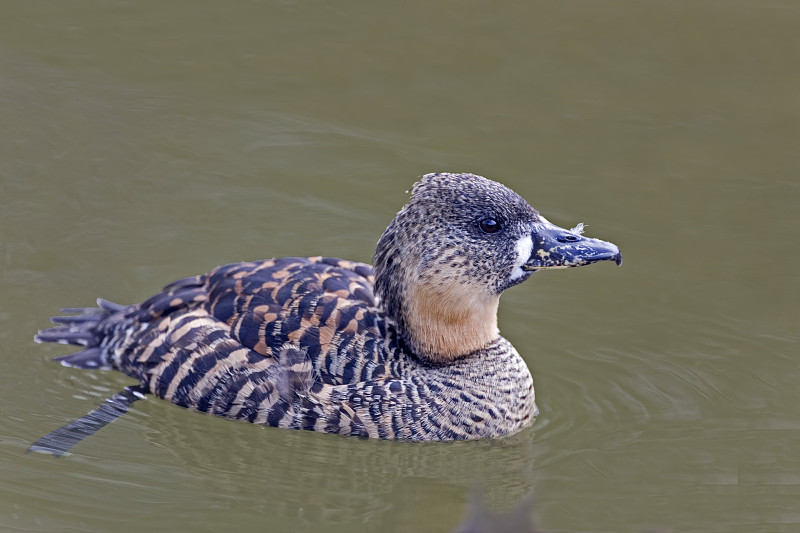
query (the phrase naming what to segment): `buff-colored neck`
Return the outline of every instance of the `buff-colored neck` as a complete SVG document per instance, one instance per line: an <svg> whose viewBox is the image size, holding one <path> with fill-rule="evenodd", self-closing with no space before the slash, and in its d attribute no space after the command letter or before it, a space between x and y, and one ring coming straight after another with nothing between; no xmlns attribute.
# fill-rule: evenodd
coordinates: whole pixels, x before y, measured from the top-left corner
<svg viewBox="0 0 800 533"><path fill-rule="evenodd" d="M405 313L406 334L418 356L437 363L445 363L466 354L482 349L498 337L497 314L499 295L487 295L454 281L450 283L427 283L419 282L411 286L407 292L404 309Z"/></svg>

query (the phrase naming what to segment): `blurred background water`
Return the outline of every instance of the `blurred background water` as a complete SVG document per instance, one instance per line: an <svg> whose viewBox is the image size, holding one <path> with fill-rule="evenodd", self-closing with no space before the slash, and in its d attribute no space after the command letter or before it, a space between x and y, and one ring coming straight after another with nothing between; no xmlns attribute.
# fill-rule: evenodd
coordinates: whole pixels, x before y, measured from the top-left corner
<svg viewBox="0 0 800 533"><path fill-rule="evenodd" d="M473 486L481 486L490 509L506 509L533 493L536 522L546 531L621 532L661 531L794 532L800 527L800 275L800 67L800 2L784 0L444 2L283 1L213 2L7 0L0 7L0 333L3 349L0 383L0 528L4 531L450 531L463 519ZM620 270L609 264L540 274L502 297L500 327L533 369L541 415L532 428L504 440L439 444L379 442L263 428L204 416L149 398L63 459L23 452L36 438L84 413L132 381L119 373L69 370L49 360L67 348L33 345L32 336L62 306L90 306L98 295L124 304L142 300L170 281L230 262L287 255L330 255L368 262L381 232L408 197L404 192L423 172L473 171L506 183L558 225L587 224L587 234L619 243L626 260Z"/></svg>

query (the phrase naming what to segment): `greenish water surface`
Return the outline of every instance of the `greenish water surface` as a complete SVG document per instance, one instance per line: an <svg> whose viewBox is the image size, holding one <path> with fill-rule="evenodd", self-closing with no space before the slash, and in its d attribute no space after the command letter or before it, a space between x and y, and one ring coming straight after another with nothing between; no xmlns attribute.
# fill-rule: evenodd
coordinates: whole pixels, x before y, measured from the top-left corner
<svg viewBox="0 0 800 533"><path fill-rule="evenodd" d="M0 413L0 531L23 532L78 531L451 531L464 517L473 487L481 486L489 507L504 510L533 493L535 521L546 531L614 532L800 532L800 149L800 5L797 1L417 2L9 1L0 5ZM625 264L540 273L502 297L499 326L532 367L541 414L532 428L504 440L437 444L380 442L272 429L203 416L151 398L61 459L24 452L41 435L83 414L132 381L119 373L66 369L49 360L68 348L34 345L32 337L60 307L91 305L98 296L127 304L146 298L167 282L229 262L287 255L330 255L368 262L380 233L407 198L405 192L423 172L473 171L509 184L557 225L587 224L587 234L620 244Z"/></svg>

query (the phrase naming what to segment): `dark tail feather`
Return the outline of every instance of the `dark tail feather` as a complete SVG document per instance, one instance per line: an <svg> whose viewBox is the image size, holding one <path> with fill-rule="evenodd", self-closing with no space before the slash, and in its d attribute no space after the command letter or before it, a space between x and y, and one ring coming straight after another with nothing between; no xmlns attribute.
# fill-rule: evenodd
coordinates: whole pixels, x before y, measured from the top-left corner
<svg viewBox="0 0 800 533"><path fill-rule="evenodd" d="M48 453L57 457L68 454L69 450L85 438L92 435L127 412L131 404L145 395L144 389L139 386L130 386L109 398L102 404L84 416L49 433L32 444L27 451L32 452Z"/></svg>
<svg viewBox="0 0 800 533"><path fill-rule="evenodd" d="M65 308L60 311L71 314L67 316L60 316L51 318L52 322L59 325L55 327L39 331L34 340L40 343L48 342L77 345L87 348L76 353L56 358L60 362L66 366L71 366L81 368L111 368L106 352L96 347L101 343L105 334L97 327L112 314L124 310L124 306L101 299L97 300L98 307L90 308Z"/></svg>
<svg viewBox="0 0 800 533"><path fill-rule="evenodd" d="M205 275L198 275L177 280L164 287L162 292L172 292L183 289L192 288L199 288L204 285L206 277Z"/></svg>
<svg viewBox="0 0 800 533"><path fill-rule="evenodd" d="M97 298L97 304L99 308L108 313L113 313L121 311L126 308L125 306L106 300L102 298Z"/></svg>
<svg viewBox="0 0 800 533"><path fill-rule="evenodd" d="M103 315L122 310L125 306L111 302L101 298L96 299L97 307L86 307L66 308L62 308L59 310L63 313L82 315Z"/></svg>
<svg viewBox="0 0 800 533"><path fill-rule="evenodd" d="M103 314L77 314L79 315L65 316L59 316L51 317L50 321L55 324L64 324L68 325L73 324L89 322L96 322L107 315ZM70 310L62 309L61 312L67 312Z"/></svg>
<svg viewBox="0 0 800 533"><path fill-rule="evenodd" d="M109 370L113 368L107 361L103 350L98 347L92 347L74 353L54 358L54 360L59 361L63 366L85 369L98 369Z"/></svg>
<svg viewBox="0 0 800 533"><path fill-rule="evenodd" d="M109 301L102 298L97 298L97 307L60 308L61 313L66 313L74 315L96 315L103 316L123 310L126 306ZM69 317L53 317L53 319L66 318L71 318Z"/></svg>
<svg viewBox="0 0 800 533"><path fill-rule="evenodd" d="M93 332L76 330L70 327L56 327L46 330L42 330L33 338L38 343L49 342L63 344L69 344L85 346L94 346L96 343L96 336Z"/></svg>

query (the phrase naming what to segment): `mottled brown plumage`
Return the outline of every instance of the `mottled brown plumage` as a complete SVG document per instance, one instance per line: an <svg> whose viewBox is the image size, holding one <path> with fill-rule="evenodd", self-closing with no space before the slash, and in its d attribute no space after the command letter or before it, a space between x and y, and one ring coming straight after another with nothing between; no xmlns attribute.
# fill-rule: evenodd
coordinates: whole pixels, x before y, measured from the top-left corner
<svg viewBox="0 0 800 533"><path fill-rule="evenodd" d="M414 186L411 199L380 237L374 266L332 258L284 258L225 265L207 274L179 280L145 302L125 307L102 302L100 308L72 310L78 315L55 319L64 325L39 332L37 340L85 345L86 350L59 358L64 364L87 368L115 368L139 380L143 390L187 408L271 426L389 439L446 440L498 437L512 433L531 423L536 409L531 374L521 356L497 331L496 312L501 291L528 278L534 269L583 264L620 257L615 245L577 236L583 248L578 258L561 237L578 235L551 225L520 197L499 183L472 174L429 174ZM549 259L543 261L538 234L553 236L558 229L561 243L545 249Z"/></svg>

